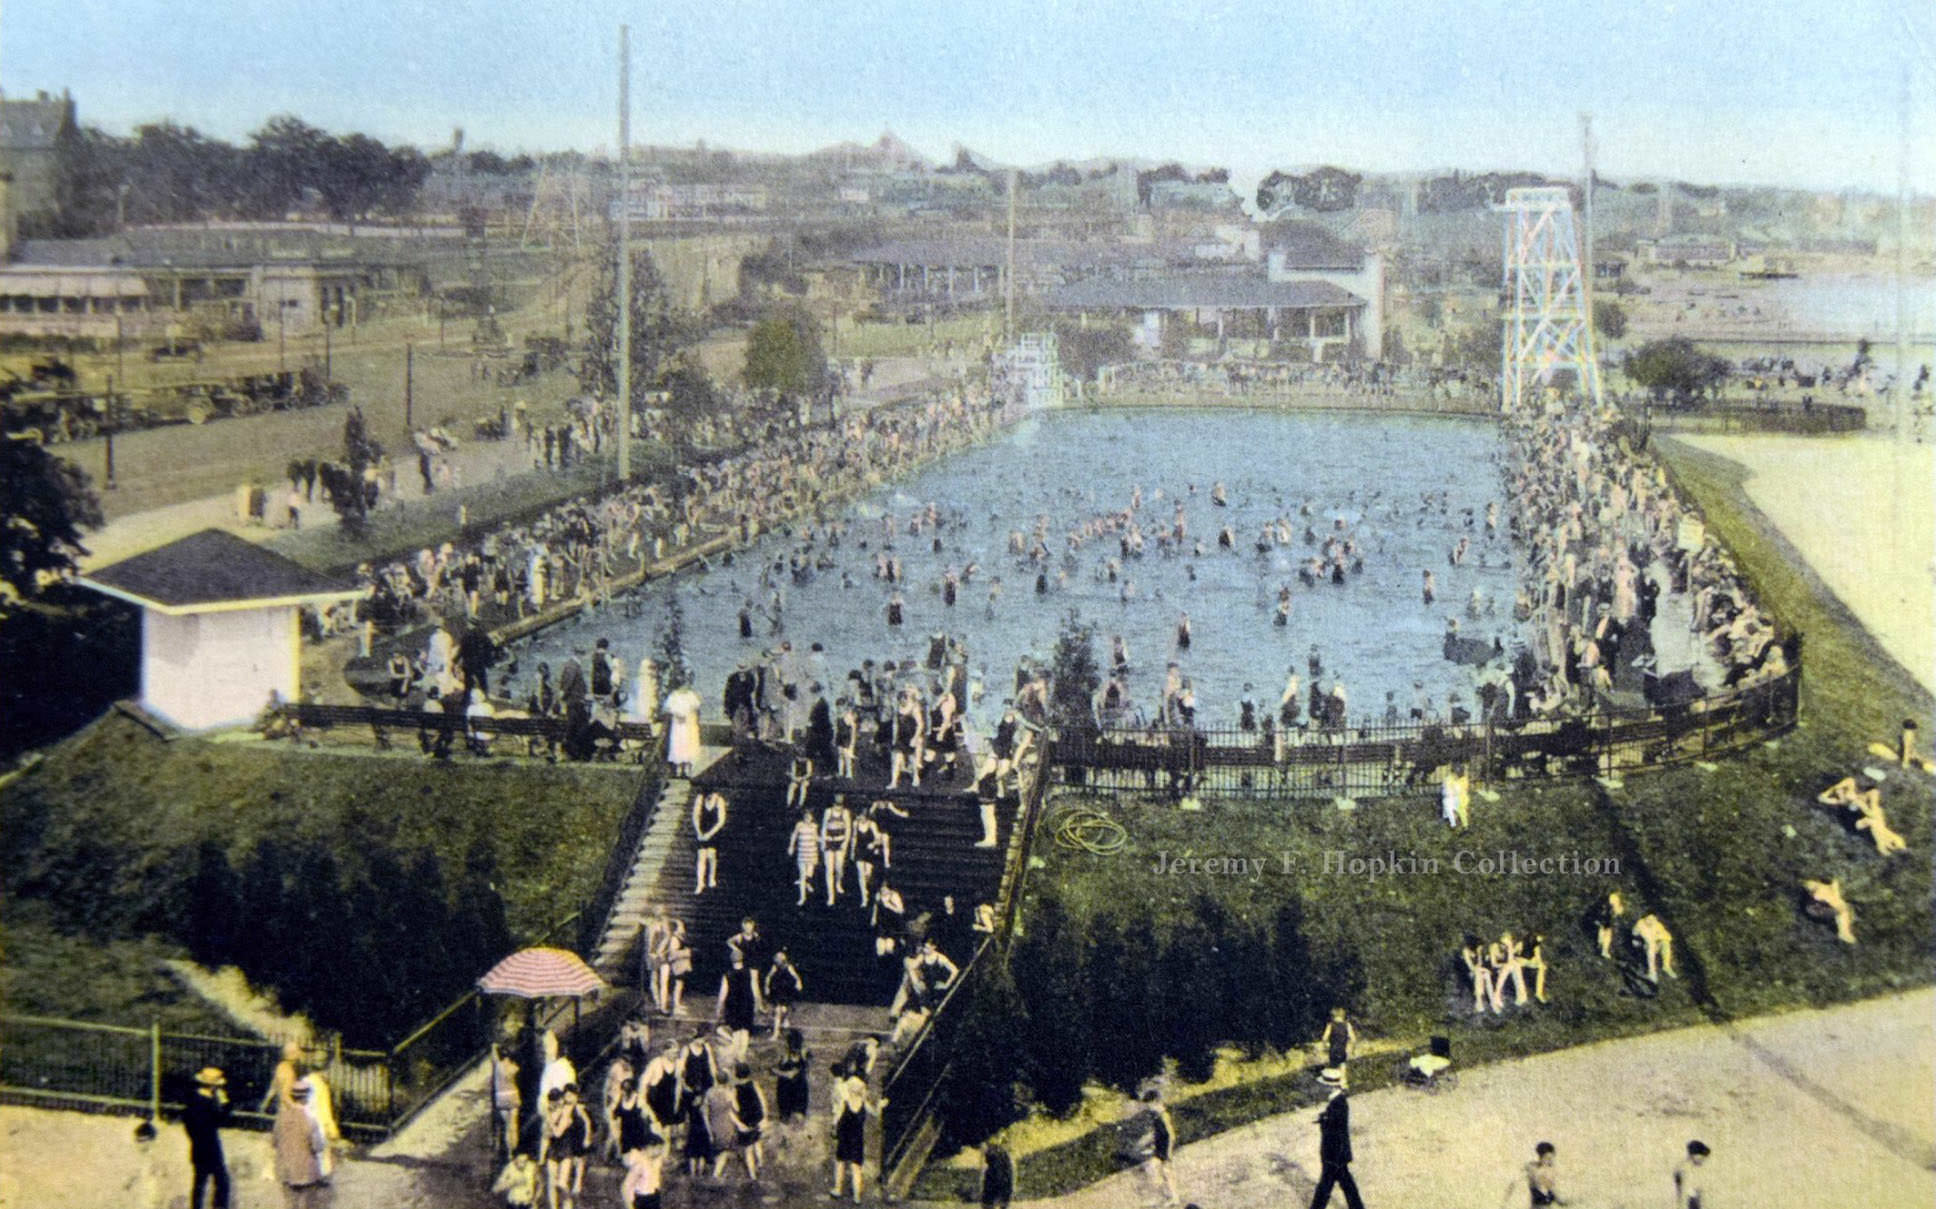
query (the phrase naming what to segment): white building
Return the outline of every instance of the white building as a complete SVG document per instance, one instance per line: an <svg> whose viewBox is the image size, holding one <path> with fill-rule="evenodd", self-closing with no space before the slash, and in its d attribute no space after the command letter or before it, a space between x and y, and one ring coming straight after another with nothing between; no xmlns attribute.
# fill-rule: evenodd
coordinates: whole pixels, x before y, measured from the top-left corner
<svg viewBox="0 0 1936 1209"><path fill-rule="evenodd" d="M141 702L148 710L185 729L197 730L252 722L273 699L299 700L301 655L300 608L357 599L363 591L316 574L283 557L220 529L209 529L80 577L82 584L142 608Z"/></svg>

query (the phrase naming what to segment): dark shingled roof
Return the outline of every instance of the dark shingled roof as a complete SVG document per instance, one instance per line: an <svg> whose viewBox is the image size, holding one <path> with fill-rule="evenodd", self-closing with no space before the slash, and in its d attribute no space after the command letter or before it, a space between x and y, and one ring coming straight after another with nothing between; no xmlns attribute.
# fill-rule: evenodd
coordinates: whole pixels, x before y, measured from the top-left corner
<svg viewBox="0 0 1936 1209"><path fill-rule="evenodd" d="M357 590L353 584L319 575L282 556L225 531L213 527L82 576L82 582L173 610L235 602L349 594Z"/></svg>
<svg viewBox="0 0 1936 1209"><path fill-rule="evenodd" d="M1199 273L1130 281L1091 280L1075 283L1050 291L1044 300L1050 308L1069 310L1143 309L1147 310L1214 308L1237 309L1333 307L1363 306L1364 300L1332 283L1321 281L1271 282L1259 272L1236 274Z"/></svg>

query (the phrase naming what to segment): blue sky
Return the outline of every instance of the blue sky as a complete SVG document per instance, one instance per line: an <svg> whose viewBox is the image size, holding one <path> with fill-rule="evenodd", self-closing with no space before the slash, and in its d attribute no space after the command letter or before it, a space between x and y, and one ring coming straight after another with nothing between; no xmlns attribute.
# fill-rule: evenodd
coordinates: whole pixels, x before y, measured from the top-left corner
<svg viewBox="0 0 1936 1209"><path fill-rule="evenodd" d="M841 139L869 141L888 128L934 158L958 141L1005 162L1129 154L1232 166L1243 179L1274 166L1333 162L1374 170L1461 166L1570 170L1579 163L1578 113L1592 111L1606 175L1895 190L1903 71L1910 69L1915 187L1936 192L1936 17L1924 2L1792 0L1756 5L1675 0L1483 0L1438 6L1354 0L1207 0L1193 5L1124 0L985 0L972 4L833 0L524 0L339 0L299 5L252 0L160 4L152 0L8 0L0 10L0 87L14 97L40 88L73 90L84 120L118 132L163 116L236 140L273 113L293 112L318 125L437 146L460 124L472 144L507 150L615 145L617 24L633 27L635 139L798 152Z"/></svg>

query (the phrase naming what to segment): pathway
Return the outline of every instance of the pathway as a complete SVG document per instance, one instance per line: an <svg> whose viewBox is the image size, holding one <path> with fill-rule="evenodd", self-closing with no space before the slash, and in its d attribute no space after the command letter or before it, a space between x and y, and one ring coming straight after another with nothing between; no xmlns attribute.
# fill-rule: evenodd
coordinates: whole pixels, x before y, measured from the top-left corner
<svg viewBox="0 0 1936 1209"><path fill-rule="evenodd" d="M1669 1173L1691 1138L1711 1146L1715 1204L1833 1209L1849 1204L1927 1205L1936 1199L1936 1109L1929 1095L1936 1075L1936 1037L1930 1029L1936 990L1925 989L1820 1011L1802 1011L1721 1026L1701 1026L1573 1049L1466 1071L1458 1088L1435 1096L1394 1088L1352 1098L1354 1172L1368 1203L1435 1209L1487 1209L1524 1202L1523 1184L1508 1198L1507 1189L1539 1140L1555 1143L1568 1202L1592 1209L1648 1209L1671 1202ZM1180 1148L1175 1174L1182 1198L1227 1209L1308 1204L1318 1169L1316 1112L1306 1109L1278 1116ZM1133 1171L1048 1202L1064 1209L1116 1209L1154 1201Z"/></svg>

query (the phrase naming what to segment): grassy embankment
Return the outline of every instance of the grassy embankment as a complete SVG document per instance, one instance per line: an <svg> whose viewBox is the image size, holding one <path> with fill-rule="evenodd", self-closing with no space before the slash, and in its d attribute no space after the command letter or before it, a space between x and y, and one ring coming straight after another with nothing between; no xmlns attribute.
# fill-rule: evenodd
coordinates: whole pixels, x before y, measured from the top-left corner
<svg viewBox="0 0 1936 1209"><path fill-rule="evenodd" d="M1462 1066L1632 1034L1878 994L1931 981L1930 779L1918 773L1890 772L1882 799L1910 852L1887 860L1812 798L1828 782L1877 760L1868 743L1891 740L1901 718L1918 717L1928 732L1932 700L1857 623L1741 493L1738 466L1671 444L1666 455L1685 491L1757 584L1764 603L1806 638L1800 726L1788 736L1730 760L1655 771L1612 786L1591 782L1499 786L1498 802L1474 801L1472 829L1452 835L1436 822L1436 802L1422 798L1365 802L1349 813L1324 806L1211 800L1200 815L1127 802L1111 810L1128 830L1128 847L1111 858L1059 848L1045 835L1026 913L1054 895L1078 922L1147 910L1160 943L1206 894L1236 919L1267 927L1280 900L1298 894L1312 951L1345 945L1361 957L1365 991L1353 1008L1369 1043L1388 1052L1413 1051L1432 1033L1449 1034ZM1074 1124L1034 1119L1007 1134L1028 1196L1057 1195L1113 1172L1120 1097L1096 1094ZM1177 1087L1172 1109L1185 1143L1317 1099L1307 1067L1272 1057L1227 1068L1201 1090ZM1456 954L1464 932L1494 937L1503 929L1546 932L1551 1003L1476 1018ZM1610 889L1621 889L1633 914L1655 910L1675 934L1680 979L1664 981L1658 999L1632 996L1580 923L1588 908ZM1501 849L1536 857L1564 853L1619 861L1618 875L1463 876L1452 865L1459 850L1489 855ZM1800 913L1800 879L1838 877L1858 915L1854 948ZM1326 853L1368 858L1389 853L1439 859L1439 871L1371 879L1327 873ZM1156 853L1178 856L1262 856L1260 876L1156 876ZM915 1194L940 1200L960 1195L970 1175L961 1160L929 1167ZM1389 1057L1356 1063L1355 1085L1373 1087L1389 1078Z"/></svg>
<svg viewBox="0 0 1936 1209"><path fill-rule="evenodd" d="M614 832L638 789L638 769L513 763L440 764L411 756L383 759L329 754L286 745L187 738L166 743L123 715L113 714L48 751L45 760L0 791L0 843L7 954L0 972L0 1000L7 1010L121 1024L209 1028L214 1022L156 969L160 958L186 954L187 892L204 842L219 844L239 871L260 840L272 840L288 854L313 847L331 855L346 885L356 885L381 858L409 868L429 854L453 884L472 855L487 852L513 937L528 941L580 906L596 889ZM407 967L415 955L396 951L385 956Z"/></svg>

